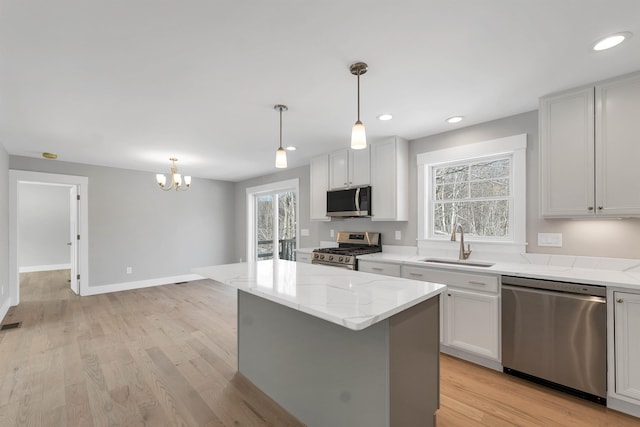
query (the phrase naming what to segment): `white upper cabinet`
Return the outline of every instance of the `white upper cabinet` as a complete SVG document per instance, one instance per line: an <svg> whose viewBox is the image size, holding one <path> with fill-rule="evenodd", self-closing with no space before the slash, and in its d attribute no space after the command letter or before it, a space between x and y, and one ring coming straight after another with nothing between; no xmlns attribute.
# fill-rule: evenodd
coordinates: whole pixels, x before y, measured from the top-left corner
<svg viewBox="0 0 640 427"><path fill-rule="evenodd" d="M371 176L372 196L372 221L408 221L408 141L397 137L393 137L383 141L371 143L371 166L372 172Z"/></svg>
<svg viewBox="0 0 640 427"><path fill-rule="evenodd" d="M640 157L640 73L633 76L609 82L596 86L596 173L596 213L617 216L640 216L640 168L638 164Z"/></svg>
<svg viewBox="0 0 640 427"><path fill-rule="evenodd" d="M539 111L540 127L540 156L541 214L545 217L575 217L608 216L621 217L640 216L640 192L633 190L640 180L640 168L636 167L640 154L640 72L629 76L541 98Z"/></svg>
<svg viewBox="0 0 640 427"><path fill-rule="evenodd" d="M370 184L370 151L368 146L366 149L361 150L343 149L329 154L329 185L331 190L348 188L352 187L365 186Z"/></svg>
<svg viewBox="0 0 640 427"><path fill-rule="evenodd" d="M311 159L310 166L310 212L311 220L325 221L329 221L330 217L326 216L327 208L327 204L326 194L329 187L329 156L326 154Z"/></svg>

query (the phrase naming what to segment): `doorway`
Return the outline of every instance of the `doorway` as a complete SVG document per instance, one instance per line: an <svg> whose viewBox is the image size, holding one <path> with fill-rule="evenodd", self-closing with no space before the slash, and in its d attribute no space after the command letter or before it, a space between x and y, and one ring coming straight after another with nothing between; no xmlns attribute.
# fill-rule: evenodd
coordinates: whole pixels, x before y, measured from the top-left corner
<svg viewBox="0 0 640 427"><path fill-rule="evenodd" d="M247 188L247 218L248 230L247 259L250 261L276 259L295 261L296 257L295 251L298 246L298 179Z"/></svg>
<svg viewBox="0 0 640 427"><path fill-rule="evenodd" d="M68 184L47 184L27 182L19 182L18 187L18 266L22 285L23 273L47 272L58 271L57 275L66 275L70 288L75 294L79 293L77 278L77 213L78 209L77 186Z"/></svg>
<svg viewBox="0 0 640 427"><path fill-rule="evenodd" d="M10 207L9 218L10 225L9 270L9 284L10 302L12 306L18 305L20 301L20 256L21 242L19 208L21 201L21 197L26 197L21 188L22 184L62 187L68 196L68 218L67 241L63 243L68 247L68 264L70 271L70 287L74 293L81 295L87 295L88 279L88 181L87 177L54 174L26 171L10 170L10 193L9 203Z"/></svg>

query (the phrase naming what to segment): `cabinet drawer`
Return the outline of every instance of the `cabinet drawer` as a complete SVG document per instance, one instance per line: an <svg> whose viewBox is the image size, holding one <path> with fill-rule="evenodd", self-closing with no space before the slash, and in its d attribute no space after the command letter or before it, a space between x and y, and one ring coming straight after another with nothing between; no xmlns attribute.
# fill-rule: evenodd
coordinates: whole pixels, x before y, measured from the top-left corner
<svg viewBox="0 0 640 427"><path fill-rule="evenodd" d="M358 271L360 271L379 274L396 277L400 277L400 264L394 264L382 263L367 261L360 260L358 263Z"/></svg>
<svg viewBox="0 0 640 427"><path fill-rule="evenodd" d="M299 262L307 263L311 263L311 259L312 255L307 253L299 253L299 251L296 255L296 261Z"/></svg>
<svg viewBox="0 0 640 427"><path fill-rule="evenodd" d="M403 266L402 273L402 277L417 280L427 281L445 284L453 287L485 292L494 293L498 293L498 285L499 277L495 276L435 269L419 267Z"/></svg>

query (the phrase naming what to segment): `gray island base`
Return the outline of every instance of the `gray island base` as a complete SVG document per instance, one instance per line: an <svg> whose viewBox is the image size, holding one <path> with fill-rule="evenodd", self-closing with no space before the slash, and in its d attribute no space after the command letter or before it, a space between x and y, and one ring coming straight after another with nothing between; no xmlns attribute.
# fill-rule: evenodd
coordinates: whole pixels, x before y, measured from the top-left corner
<svg viewBox="0 0 640 427"><path fill-rule="evenodd" d="M435 426L435 412L439 405L439 294L359 331L349 329L238 289L238 369L247 378L297 418L310 427L362 427L389 426L394 427Z"/></svg>

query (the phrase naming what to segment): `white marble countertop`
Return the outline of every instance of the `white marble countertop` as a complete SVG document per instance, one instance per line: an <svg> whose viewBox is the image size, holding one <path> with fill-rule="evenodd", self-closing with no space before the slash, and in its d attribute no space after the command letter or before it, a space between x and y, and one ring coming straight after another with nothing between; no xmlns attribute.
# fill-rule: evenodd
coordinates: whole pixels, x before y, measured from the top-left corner
<svg viewBox="0 0 640 427"><path fill-rule="evenodd" d="M327 266L314 265L281 260L277 261L268 260L251 263L241 263L195 268L193 272L277 303L353 330L361 330L445 291L447 286L441 284L390 277Z"/></svg>
<svg viewBox="0 0 640 427"><path fill-rule="evenodd" d="M613 287L640 290L640 260L552 255L534 254L522 254L509 261L497 261L492 267L480 267L424 262L425 258L438 258L416 255L408 255L382 252L373 254L358 256L358 260L364 260L427 267L474 272L564 281ZM492 260L477 259L480 261L494 262Z"/></svg>

